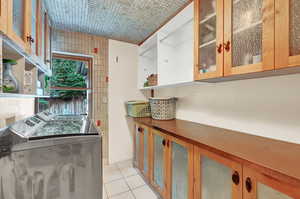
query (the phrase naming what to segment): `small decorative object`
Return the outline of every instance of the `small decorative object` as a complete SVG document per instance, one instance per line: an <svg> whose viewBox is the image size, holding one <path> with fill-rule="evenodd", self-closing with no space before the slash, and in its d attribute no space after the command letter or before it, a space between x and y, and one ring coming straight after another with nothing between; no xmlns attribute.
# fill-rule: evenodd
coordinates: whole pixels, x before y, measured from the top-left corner
<svg viewBox="0 0 300 199"><path fill-rule="evenodd" d="M261 61L261 55L260 54L258 55L253 56L253 63L255 64L256 63L260 63Z"/></svg>
<svg viewBox="0 0 300 199"><path fill-rule="evenodd" d="M17 79L15 77L12 72L12 66L17 64L17 62L15 60L3 59L3 64L4 68L3 75L3 92L10 93L18 93L19 91L19 87Z"/></svg>
<svg viewBox="0 0 300 199"><path fill-rule="evenodd" d="M151 108L151 114L153 119L160 120L170 120L175 119L176 115L176 104L177 98L171 97L173 98L151 98L149 99Z"/></svg>
<svg viewBox="0 0 300 199"><path fill-rule="evenodd" d="M152 74L147 78L148 82L148 86L156 86L157 85L157 81L158 75L156 74Z"/></svg>
<svg viewBox="0 0 300 199"><path fill-rule="evenodd" d="M216 11L216 1L214 0L212 0L211 3L213 9L213 13L217 12Z"/></svg>
<svg viewBox="0 0 300 199"><path fill-rule="evenodd" d="M32 94L33 90L32 86L33 82L33 72L31 71L25 71L24 74L24 93L27 94Z"/></svg>
<svg viewBox="0 0 300 199"><path fill-rule="evenodd" d="M126 105L127 115L133 117L150 117L151 115L150 106L149 102L145 101L129 101L125 103L127 104Z"/></svg>
<svg viewBox="0 0 300 199"><path fill-rule="evenodd" d="M243 65L247 65L251 64L252 59L252 55L248 53L248 54L245 55L243 61Z"/></svg>

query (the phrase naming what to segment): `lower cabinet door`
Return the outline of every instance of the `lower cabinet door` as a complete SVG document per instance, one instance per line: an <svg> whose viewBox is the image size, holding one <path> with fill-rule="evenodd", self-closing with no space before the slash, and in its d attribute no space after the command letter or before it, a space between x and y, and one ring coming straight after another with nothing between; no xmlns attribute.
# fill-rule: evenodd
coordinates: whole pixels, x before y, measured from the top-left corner
<svg viewBox="0 0 300 199"><path fill-rule="evenodd" d="M168 143L169 151L171 159L169 172L170 176L169 180L170 184L170 197L166 198L179 199L193 199L193 145L184 142L173 138L172 137Z"/></svg>
<svg viewBox="0 0 300 199"><path fill-rule="evenodd" d="M243 171L244 175L243 179L244 187L244 199L296 199L300 198L300 185L296 185L291 182L286 182L286 183L281 180L276 179L267 175L257 172L251 169L243 167Z"/></svg>
<svg viewBox="0 0 300 199"><path fill-rule="evenodd" d="M165 135L156 130L151 130L152 136L152 142L151 140L152 145L151 150L152 148L151 157L152 170L151 173L151 181L152 185L156 188L157 192L163 197L161 198L166 198L167 190L168 190L167 183L167 165L168 167L167 158L167 151L168 153L167 144L167 139Z"/></svg>
<svg viewBox="0 0 300 199"><path fill-rule="evenodd" d="M150 132L148 127L144 126L140 126L142 131L140 135L141 135L142 140L141 143L142 143L140 147L141 147L142 156L141 159L142 159L141 166L141 170L144 176L148 178L149 176L149 142Z"/></svg>
<svg viewBox="0 0 300 199"><path fill-rule="evenodd" d="M241 199L243 195L242 188L242 167L240 164L206 150L194 147L194 174L195 178L194 189L194 199Z"/></svg>
<svg viewBox="0 0 300 199"><path fill-rule="evenodd" d="M135 167L140 168L140 164L141 160L140 156L141 152L140 154L141 146L140 148L141 142L141 134L140 130L141 132L141 127L137 124L135 124L134 141L134 163Z"/></svg>

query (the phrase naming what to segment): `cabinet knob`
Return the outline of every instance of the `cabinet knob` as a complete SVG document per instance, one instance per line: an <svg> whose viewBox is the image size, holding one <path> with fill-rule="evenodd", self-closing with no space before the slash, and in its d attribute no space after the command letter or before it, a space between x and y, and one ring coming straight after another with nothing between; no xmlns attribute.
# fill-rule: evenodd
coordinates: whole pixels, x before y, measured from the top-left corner
<svg viewBox="0 0 300 199"><path fill-rule="evenodd" d="M143 132L143 128L139 127L138 128L138 132Z"/></svg>
<svg viewBox="0 0 300 199"><path fill-rule="evenodd" d="M251 178L247 177L245 182L246 190L250 193L252 190L252 182Z"/></svg>
<svg viewBox="0 0 300 199"><path fill-rule="evenodd" d="M162 141L162 145L165 146L166 146L166 140L164 138Z"/></svg>
<svg viewBox="0 0 300 199"><path fill-rule="evenodd" d="M27 36L27 41L31 43L34 43L34 40L31 35L29 36Z"/></svg>
<svg viewBox="0 0 300 199"><path fill-rule="evenodd" d="M230 41L226 41L228 42L224 43L224 47L227 52L231 51L230 50L230 48L231 44Z"/></svg>
<svg viewBox="0 0 300 199"><path fill-rule="evenodd" d="M217 51L220 55L222 53L223 45L221 44L220 43L217 47Z"/></svg>
<svg viewBox="0 0 300 199"><path fill-rule="evenodd" d="M235 185L239 185L240 181L240 177L238 172L236 171L235 171L232 176L232 180Z"/></svg>

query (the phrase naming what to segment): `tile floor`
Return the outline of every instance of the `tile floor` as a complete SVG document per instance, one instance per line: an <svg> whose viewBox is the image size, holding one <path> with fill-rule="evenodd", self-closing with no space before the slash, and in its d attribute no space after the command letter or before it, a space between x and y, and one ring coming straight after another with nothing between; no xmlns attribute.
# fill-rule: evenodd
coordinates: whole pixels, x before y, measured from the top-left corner
<svg viewBox="0 0 300 199"><path fill-rule="evenodd" d="M132 160L126 161L107 166L104 166L103 175L104 186L103 199L159 199L156 195L145 182L136 169L132 166Z"/></svg>

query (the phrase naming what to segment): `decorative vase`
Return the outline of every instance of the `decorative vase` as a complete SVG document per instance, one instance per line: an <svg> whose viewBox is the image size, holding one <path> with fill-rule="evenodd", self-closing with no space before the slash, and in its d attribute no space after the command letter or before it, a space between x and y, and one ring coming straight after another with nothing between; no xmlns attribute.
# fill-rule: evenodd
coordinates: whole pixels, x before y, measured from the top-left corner
<svg viewBox="0 0 300 199"><path fill-rule="evenodd" d="M3 63L4 68L3 75L3 92L10 93L18 93L19 91L19 87L17 79L15 77L12 72L12 64L10 63Z"/></svg>

